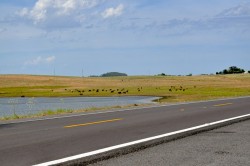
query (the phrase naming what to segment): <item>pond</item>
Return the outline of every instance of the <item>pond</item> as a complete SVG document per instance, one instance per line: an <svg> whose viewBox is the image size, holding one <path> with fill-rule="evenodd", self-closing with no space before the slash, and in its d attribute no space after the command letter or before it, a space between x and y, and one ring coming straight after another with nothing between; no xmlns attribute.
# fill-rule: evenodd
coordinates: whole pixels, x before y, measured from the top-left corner
<svg viewBox="0 0 250 166"><path fill-rule="evenodd" d="M144 97L134 96L132 97L75 97L53 98L40 97L32 98L0 98L0 117L9 116L13 115L15 111L17 115L35 114L42 111L51 110L65 109L72 110L83 109L95 107L120 106L135 104L152 103L152 101L158 99L158 97Z"/></svg>

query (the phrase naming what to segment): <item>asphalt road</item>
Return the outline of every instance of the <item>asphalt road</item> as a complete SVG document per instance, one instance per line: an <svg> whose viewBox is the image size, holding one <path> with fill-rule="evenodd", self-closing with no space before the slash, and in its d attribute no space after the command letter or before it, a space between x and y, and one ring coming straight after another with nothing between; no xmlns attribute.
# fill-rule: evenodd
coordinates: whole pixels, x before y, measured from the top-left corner
<svg viewBox="0 0 250 166"><path fill-rule="evenodd" d="M250 120L242 122L233 124L228 126L213 130L188 137L149 148L137 152L105 160L88 166L155 166L153 165L162 166L250 166L250 129Z"/></svg>
<svg viewBox="0 0 250 166"><path fill-rule="evenodd" d="M2 166L17 165L21 166L32 165L88 152L116 145L141 139L174 131L212 122L250 113L250 97L243 98L223 100L173 105L122 111L85 115L27 122L3 124L0 125L0 162Z"/></svg>

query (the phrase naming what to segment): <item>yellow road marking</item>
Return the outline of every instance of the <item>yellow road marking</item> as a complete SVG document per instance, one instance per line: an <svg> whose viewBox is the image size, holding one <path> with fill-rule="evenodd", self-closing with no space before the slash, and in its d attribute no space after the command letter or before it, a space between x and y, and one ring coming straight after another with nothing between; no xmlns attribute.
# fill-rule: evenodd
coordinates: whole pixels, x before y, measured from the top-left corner
<svg viewBox="0 0 250 166"><path fill-rule="evenodd" d="M213 105L216 107L220 107L223 106L232 105L234 103L226 103L224 104Z"/></svg>
<svg viewBox="0 0 250 166"><path fill-rule="evenodd" d="M86 123L82 124L78 124L66 126L63 127L65 128L70 128L84 126L92 125L97 124L105 123L119 121L124 120L120 118L118 119L114 119L101 121Z"/></svg>

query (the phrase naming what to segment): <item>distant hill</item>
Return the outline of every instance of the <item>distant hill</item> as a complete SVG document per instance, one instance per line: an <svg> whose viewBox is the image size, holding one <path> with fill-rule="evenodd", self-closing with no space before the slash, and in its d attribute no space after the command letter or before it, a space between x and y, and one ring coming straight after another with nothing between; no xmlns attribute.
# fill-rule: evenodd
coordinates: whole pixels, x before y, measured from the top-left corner
<svg viewBox="0 0 250 166"><path fill-rule="evenodd" d="M125 73L113 72L107 72L109 73L102 74L101 77L110 77L123 76L129 76Z"/></svg>

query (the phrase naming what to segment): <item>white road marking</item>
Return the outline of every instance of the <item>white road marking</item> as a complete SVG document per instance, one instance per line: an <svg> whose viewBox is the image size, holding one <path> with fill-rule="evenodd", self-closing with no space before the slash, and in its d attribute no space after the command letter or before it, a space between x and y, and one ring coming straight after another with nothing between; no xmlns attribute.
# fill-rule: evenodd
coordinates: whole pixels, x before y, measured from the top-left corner
<svg viewBox="0 0 250 166"><path fill-rule="evenodd" d="M115 150L126 147L143 143L154 140L159 139L166 137L172 136L174 135L192 131L195 130L200 129L214 125L215 125L227 122L234 120L241 119L241 118L250 117L250 114L246 114L246 115L239 116L227 119L205 124L189 128L173 132L168 133L161 135L156 136L143 139L131 142L118 145L94 151L81 154L65 158L48 162L36 165L33 166L47 166L59 164L75 160L79 159L96 155L114 150Z"/></svg>

